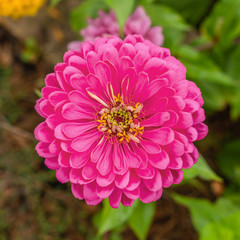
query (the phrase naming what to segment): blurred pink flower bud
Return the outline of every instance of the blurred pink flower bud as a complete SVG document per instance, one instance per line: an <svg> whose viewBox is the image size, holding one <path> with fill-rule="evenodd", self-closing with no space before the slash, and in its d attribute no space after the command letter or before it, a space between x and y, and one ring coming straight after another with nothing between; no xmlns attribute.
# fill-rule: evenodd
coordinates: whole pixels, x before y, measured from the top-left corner
<svg viewBox="0 0 240 240"><path fill-rule="evenodd" d="M137 34L141 35L145 38L143 39L149 40L155 44L158 45L162 45L163 43L164 37L162 33L162 28L158 26L159 27L155 27L151 28L151 21L149 17L146 13L143 7L139 6L134 12L127 20L126 24L124 28L124 32L126 35L131 34Z"/></svg>
<svg viewBox="0 0 240 240"><path fill-rule="evenodd" d="M162 28L159 26L151 27L151 21L149 17L146 13L143 7L138 6L132 15L127 19L126 24L124 28L124 35L134 34L138 34L143 36L145 40L148 40L159 46L163 45L164 37L162 33ZM80 31L80 35L82 36L84 41L93 41L100 37L115 36L119 36L119 26L114 12L110 9L110 13L106 13L103 11L99 11L99 17L94 19L89 18L87 21L88 22L88 26ZM79 41L73 41L68 44L68 50L78 50L80 46L81 42Z"/></svg>

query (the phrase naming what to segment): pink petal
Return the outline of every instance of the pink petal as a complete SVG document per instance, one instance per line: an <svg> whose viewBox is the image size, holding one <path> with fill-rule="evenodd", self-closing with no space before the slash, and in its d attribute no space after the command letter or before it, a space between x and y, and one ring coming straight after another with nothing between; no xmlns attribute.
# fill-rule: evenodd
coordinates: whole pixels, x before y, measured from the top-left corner
<svg viewBox="0 0 240 240"><path fill-rule="evenodd" d="M79 152L83 152L90 148L92 144L98 140L98 139L102 134L98 131L91 131L93 132L88 132L81 135L77 138L73 140L71 146L74 150Z"/></svg>
<svg viewBox="0 0 240 240"><path fill-rule="evenodd" d="M181 169L183 164L182 158L180 157L171 157L170 160L170 162L168 166L170 169Z"/></svg>
<svg viewBox="0 0 240 240"><path fill-rule="evenodd" d="M169 98L168 101L168 106L167 108L171 110L177 111L181 110L180 111L184 109L186 104L186 100L182 100L184 99L180 96L173 96Z"/></svg>
<svg viewBox="0 0 240 240"><path fill-rule="evenodd" d="M139 199L144 203L149 203L153 201L154 201L155 197L156 197L156 193L152 191L151 191L143 184L141 184L140 187L140 192Z"/></svg>
<svg viewBox="0 0 240 240"><path fill-rule="evenodd" d="M86 76L85 76L82 74L75 74L71 76L70 79L70 83L71 85L74 89L82 91L85 90L88 85L86 79L87 79Z"/></svg>
<svg viewBox="0 0 240 240"><path fill-rule="evenodd" d="M109 82L111 82L111 73L109 68L107 64L101 61L98 61L95 66L94 69L96 75L99 79L102 85L103 86L107 86L105 85Z"/></svg>
<svg viewBox="0 0 240 240"><path fill-rule="evenodd" d="M59 141L55 139L49 146L49 152L55 154L57 157L58 154L61 150L60 142Z"/></svg>
<svg viewBox="0 0 240 240"><path fill-rule="evenodd" d="M57 87L51 86L46 86L44 87L43 87L41 91L42 95L42 96L44 99L48 99L50 94L56 91L60 91L61 89Z"/></svg>
<svg viewBox="0 0 240 240"><path fill-rule="evenodd" d="M107 175L112 169L113 162L112 153L112 146L111 144L107 144L105 149L103 150L105 151L102 155L97 163L97 168L100 174L103 175Z"/></svg>
<svg viewBox="0 0 240 240"><path fill-rule="evenodd" d="M98 173L97 172L96 168L96 164L92 162L89 161L83 168L82 173L83 177L86 179L95 179Z"/></svg>
<svg viewBox="0 0 240 240"><path fill-rule="evenodd" d="M167 106L168 100L167 98L158 98L158 97L156 94L150 98L145 102L143 106L144 106L143 111L144 111L146 116L157 113L161 112L165 110Z"/></svg>
<svg viewBox="0 0 240 240"><path fill-rule="evenodd" d="M181 156L184 152L184 144L177 140L173 140L172 142L165 146L166 151L167 151L170 156Z"/></svg>
<svg viewBox="0 0 240 240"><path fill-rule="evenodd" d="M206 136L208 132L208 128L207 125L204 124L204 123L201 123L194 125L194 129L195 127L198 133L198 135L197 140L201 140L202 139Z"/></svg>
<svg viewBox="0 0 240 240"><path fill-rule="evenodd" d="M154 201L156 201L160 199L162 195L163 189L162 187L160 190L156 192L156 195Z"/></svg>
<svg viewBox="0 0 240 240"><path fill-rule="evenodd" d="M178 128L183 129L191 127L193 125L193 121L192 114L187 112L178 112L178 115L179 117L177 125L174 127Z"/></svg>
<svg viewBox="0 0 240 240"><path fill-rule="evenodd" d="M167 70L166 63L167 62L162 59L156 58L157 57L153 57L148 60L143 69L148 74L150 81L154 80L154 79L158 78Z"/></svg>
<svg viewBox="0 0 240 240"><path fill-rule="evenodd" d="M107 142L107 138L102 138L98 144L93 150L91 154L91 161L94 162L98 162L102 155L104 154Z"/></svg>
<svg viewBox="0 0 240 240"><path fill-rule="evenodd" d="M56 157L52 158L46 158L44 162L44 163L49 169L56 170L60 168L60 165L58 163L58 158Z"/></svg>
<svg viewBox="0 0 240 240"><path fill-rule="evenodd" d="M97 185L96 188L96 192L98 197L104 199L104 198L108 198L112 193L115 188L115 185L113 184L111 184L109 185L105 187L104 187Z"/></svg>
<svg viewBox="0 0 240 240"><path fill-rule="evenodd" d="M132 60L136 54L136 51L133 45L128 43L124 43L121 47L119 51L119 56L121 57L125 56L129 56Z"/></svg>
<svg viewBox="0 0 240 240"><path fill-rule="evenodd" d="M140 142L140 144L145 151L150 154L156 154L161 152L161 149L159 145L151 141L143 139L141 139Z"/></svg>
<svg viewBox="0 0 240 240"><path fill-rule="evenodd" d="M66 119L69 120L75 120L84 119L93 120L94 118L94 117L93 113L90 113L86 110L73 103L68 103L63 106L62 116Z"/></svg>
<svg viewBox="0 0 240 240"><path fill-rule="evenodd" d="M72 153L70 157L70 163L71 167L76 168L81 168L87 163L90 158L90 154L89 151L84 151L86 152L76 153Z"/></svg>
<svg viewBox="0 0 240 240"><path fill-rule="evenodd" d="M62 150L59 154L58 159L59 165L62 167L70 167L69 161L70 155L70 154L63 151Z"/></svg>
<svg viewBox="0 0 240 240"><path fill-rule="evenodd" d="M160 172L162 179L162 184L164 188L166 188L170 187L173 183L173 176L171 171L167 168L168 169L162 170Z"/></svg>
<svg viewBox="0 0 240 240"><path fill-rule="evenodd" d="M115 66L118 67L119 63L119 55L117 49L114 47L110 47L106 49L105 49L103 57L103 61L106 61L107 60Z"/></svg>
<svg viewBox="0 0 240 240"><path fill-rule="evenodd" d="M139 159L140 159L140 163L141 163L139 167L142 168L146 168L147 166L148 159L148 155L145 150L141 148L134 142L133 142L131 143L130 144L132 150L133 148L133 151L137 154Z"/></svg>
<svg viewBox="0 0 240 240"><path fill-rule="evenodd" d="M186 105L184 111L192 113L197 111L200 107L199 103L196 101L189 99L185 99L184 101Z"/></svg>
<svg viewBox="0 0 240 240"><path fill-rule="evenodd" d="M170 161L168 154L163 150L159 153L154 155L149 155L149 161L152 166L159 169L166 169Z"/></svg>
<svg viewBox="0 0 240 240"><path fill-rule="evenodd" d="M162 33L162 28L158 26L154 26L156 27L152 27L148 32L145 38L157 45L160 46L162 45L164 41L164 37Z"/></svg>
<svg viewBox="0 0 240 240"><path fill-rule="evenodd" d="M65 123L63 126L62 130L65 135L69 138L73 138L77 137L87 131L92 129L96 127L96 123L94 122L88 122L86 123Z"/></svg>
<svg viewBox="0 0 240 240"><path fill-rule="evenodd" d="M138 75L138 81L137 79L136 84L134 90L133 95L131 99L134 102L140 101L146 98L143 93L145 92L147 88L149 83L149 79L147 74L144 72L140 72Z"/></svg>
<svg viewBox="0 0 240 240"><path fill-rule="evenodd" d="M204 109L200 108L198 111L194 112L192 116L193 118L194 125L200 123L202 123L205 119L206 118L205 115Z"/></svg>
<svg viewBox="0 0 240 240"><path fill-rule="evenodd" d="M73 103L78 104L82 106L84 105L90 107L94 107L92 106L96 107L97 106L96 102L93 101L87 96L82 92L77 90L73 90L75 91L70 92L68 96L70 101Z"/></svg>
<svg viewBox="0 0 240 240"><path fill-rule="evenodd" d="M51 158L56 156L56 154L50 152L49 149L49 143L39 142L36 146L36 148L35 148L39 156L43 157L44 158Z"/></svg>
<svg viewBox="0 0 240 240"><path fill-rule="evenodd" d="M193 159L190 154L184 153L186 154L183 154L181 158L182 158L182 163L183 161L182 168L186 169L189 168L190 168L192 167L194 163Z"/></svg>
<svg viewBox="0 0 240 240"><path fill-rule="evenodd" d="M179 117L177 113L173 111L169 110L170 111L167 111L170 116L168 121L166 121L163 125L163 126L168 127L176 127L174 126L178 123Z"/></svg>
<svg viewBox="0 0 240 240"><path fill-rule="evenodd" d="M63 71L67 71L63 73L65 74L65 78L67 78L66 74L69 74L70 70L71 71L74 73L81 73L81 72L85 75L87 75L89 72L87 66L86 60L80 57L81 56L74 55L69 58L69 65L75 67L75 69L74 71L72 67L72 69L68 67L69 69L69 70L67 69Z"/></svg>
<svg viewBox="0 0 240 240"><path fill-rule="evenodd" d="M34 134L37 140L42 141L48 143L52 142L54 139L53 131L50 129L49 128L45 122L41 123L40 123L36 128L34 132Z"/></svg>
<svg viewBox="0 0 240 240"><path fill-rule="evenodd" d="M124 189L124 194L129 198L135 200L139 198L140 192L139 187L135 188L137 189L132 190L128 190Z"/></svg>
<svg viewBox="0 0 240 240"><path fill-rule="evenodd" d="M143 67L146 62L150 57L150 54L148 52L140 51L135 55L135 56L133 60L136 68L138 70L136 71L141 71Z"/></svg>
<svg viewBox="0 0 240 240"><path fill-rule="evenodd" d="M97 198L98 199L91 200L85 199L87 205L93 205L93 206L97 205L101 202L102 202L103 199Z"/></svg>
<svg viewBox="0 0 240 240"><path fill-rule="evenodd" d="M130 191L134 190L135 189L139 186L140 182L141 181L139 176L136 173L134 169L130 169L130 173L128 185L124 188Z"/></svg>
<svg viewBox="0 0 240 240"><path fill-rule="evenodd" d="M123 175L116 175L115 179L115 183L116 187L120 188L121 189L125 188L128 184L129 183L130 175L130 170L129 170Z"/></svg>
<svg viewBox="0 0 240 240"><path fill-rule="evenodd" d="M50 128L54 130L56 127L58 125L63 122L64 122L64 120L66 119L62 118L62 115L58 113L54 114L52 114L47 117L46 122L49 127Z"/></svg>
<svg viewBox="0 0 240 240"><path fill-rule="evenodd" d="M131 207L133 205L134 201L134 200L131 199L125 196L127 195L123 194L122 197L121 201L124 206L127 207Z"/></svg>
<svg viewBox="0 0 240 240"><path fill-rule="evenodd" d="M109 173L103 176L104 175L98 174L98 175L96 179L97 184L102 187L105 187L110 185L115 179L115 175L111 170Z"/></svg>
<svg viewBox="0 0 240 240"><path fill-rule="evenodd" d="M83 187L83 193L85 200L92 201L97 200L98 198L97 194L96 193L96 183L94 182L90 182L92 183L85 184Z"/></svg>
<svg viewBox="0 0 240 240"><path fill-rule="evenodd" d="M173 183L175 184L179 184L183 179L183 173L182 169L178 169L180 170L171 170L173 178Z"/></svg>
<svg viewBox="0 0 240 240"><path fill-rule="evenodd" d="M122 191L121 189L115 188L111 195L109 197L109 204L110 204L112 208L118 208L121 201L122 195Z"/></svg>
<svg viewBox="0 0 240 240"><path fill-rule="evenodd" d="M43 112L44 116L48 116L54 113L54 109L49 100L44 100L39 103L39 108L42 114Z"/></svg>
<svg viewBox="0 0 240 240"><path fill-rule="evenodd" d="M123 158L127 159L125 161L129 163L129 167L132 168L137 168L139 167L141 163L140 159L136 153L130 150L129 146L127 145L123 145L124 152L123 153Z"/></svg>
<svg viewBox="0 0 240 240"><path fill-rule="evenodd" d="M56 170L56 177L59 182L64 183L69 182L69 176L71 168L60 167L60 168Z"/></svg>
<svg viewBox="0 0 240 240"><path fill-rule="evenodd" d="M159 96L162 96L163 97L160 93L162 93L161 88L165 87L163 88L165 89L168 84L168 79L164 78L160 78L162 79L156 79L150 82L148 89L149 94L149 98L150 97L159 92L160 91ZM167 97L168 96L167 91L164 91L164 95L165 93ZM172 91L171 89L171 93L172 95Z"/></svg>
<svg viewBox="0 0 240 240"><path fill-rule="evenodd" d="M155 173L154 177L151 179L143 179L143 181L145 185L149 190L154 192L160 190L162 187L162 181L161 176L158 170L156 170Z"/></svg>
<svg viewBox="0 0 240 240"><path fill-rule="evenodd" d="M196 163L199 157L199 153L196 147L192 144L193 146L193 150L190 154L193 159L194 163Z"/></svg>
<svg viewBox="0 0 240 240"><path fill-rule="evenodd" d="M64 140L69 141L69 138L64 134L63 130L64 124L59 124L54 130L54 134L55 138L57 138L59 140Z"/></svg>
<svg viewBox="0 0 240 240"><path fill-rule="evenodd" d="M161 126L170 119L170 114L167 112L160 112L156 114L155 114L149 118L144 119L141 123L141 126L148 127L159 127Z"/></svg>
<svg viewBox="0 0 240 240"><path fill-rule="evenodd" d="M155 171L153 167L149 164L146 169L139 169L141 168L135 169L135 170L139 177L140 176L141 178L148 179L152 179L154 177Z"/></svg>
<svg viewBox="0 0 240 240"><path fill-rule="evenodd" d="M122 146L117 143L113 145L113 156L112 156L114 160L113 162L114 166L114 171L116 174L120 174L120 175L124 174L128 170L129 166L128 160L123 152Z"/></svg>
<svg viewBox="0 0 240 240"><path fill-rule="evenodd" d="M45 82L46 86L51 86L59 88L60 87L57 80L55 76L55 73L51 73L47 75L45 79Z"/></svg>
<svg viewBox="0 0 240 240"><path fill-rule="evenodd" d="M72 183L71 188L73 194L75 198L77 198L81 200L84 199L83 190L83 186L79 184L76 184Z"/></svg>
<svg viewBox="0 0 240 240"><path fill-rule="evenodd" d="M174 131L173 133L172 129L165 127L161 127L163 128L157 128L159 129L145 131L142 136L145 138L146 138L155 142L161 145L166 145L170 143L174 140Z"/></svg>

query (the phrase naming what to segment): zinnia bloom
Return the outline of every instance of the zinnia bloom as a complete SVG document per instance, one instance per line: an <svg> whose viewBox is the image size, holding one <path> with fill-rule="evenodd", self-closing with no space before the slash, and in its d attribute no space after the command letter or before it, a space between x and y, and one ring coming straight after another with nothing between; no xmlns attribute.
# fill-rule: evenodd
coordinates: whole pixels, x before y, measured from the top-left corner
<svg viewBox="0 0 240 240"><path fill-rule="evenodd" d="M0 16L9 17L15 19L26 16L32 16L36 15L36 14L42 5L44 4L45 0L4 0L0 0Z"/></svg>
<svg viewBox="0 0 240 240"><path fill-rule="evenodd" d="M150 19L147 15L143 7L139 6L134 12L127 20L124 29L124 34L126 35L130 34L135 34L142 35L145 40L149 40L155 44L160 46L163 44L164 38L162 32L162 28L159 26L151 27L152 24ZM90 40L93 41L100 37L113 36L119 36L119 26L114 12L111 9L109 14L99 10L99 17L95 19L88 18L88 26L80 31L80 35L82 36L84 41ZM68 49L71 50L77 50L80 48L81 42L79 41L69 42Z"/></svg>
<svg viewBox="0 0 240 240"><path fill-rule="evenodd" d="M87 204L96 205L107 197L111 206L116 209L120 203L126 206L131 206L136 198L145 203L156 201L161 197L163 188L180 183L183 178L183 168L189 168L197 161L199 154L193 142L206 136L208 129L204 123L205 115L202 108L203 102L200 90L193 82L186 80L186 69L175 57L171 56L169 50L155 45L137 35L128 35L123 42L119 37L99 38L94 43L83 42L79 51L68 51L64 57L64 62L56 65L55 72L48 75L45 81L46 85L42 90L42 98L37 101L36 110L45 120L35 129L35 135L39 142L36 147L38 154L45 159L45 163L48 168L56 170L56 177L62 183L70 182L73 194L77 199L85 199Z"/></svg>

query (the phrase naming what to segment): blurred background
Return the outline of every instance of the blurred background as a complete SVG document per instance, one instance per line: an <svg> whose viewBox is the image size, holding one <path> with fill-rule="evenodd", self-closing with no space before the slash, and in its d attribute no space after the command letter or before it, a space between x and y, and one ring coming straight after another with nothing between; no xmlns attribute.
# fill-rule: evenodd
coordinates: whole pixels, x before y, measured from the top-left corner
<svg viewBox="0 0 240 240"><path fill-rule="evenodd" d="M74 240L102 239L119 240L147 239L160 240L240 240L240 77L240 0L122 0L53 0L47 2L34 17L25 17L14 20L0 15L0 219L0 240L30 240L34 239L47 240L69 239ZM184 171L184 182L165 190L161 199L155 203L146 205L140 203L135 207L116 210L111 209L106 202L97 206L87 206L84 201L80 201L74 198L70 189L70 184L61 184L56 179L54 171L47 169L34 150L36 143L33 133L34 129L42 120L34 110L35 101L39 98L46 74L52 72L55 64L62 61L62 57L67 48L68 43L74 40L81 40L79 30L87 26L86 17L95 18L100 8L108 12L110 8L119 13L118 18L125 22L127 12L132 13L138 5L143 6L152 21L153 25L161 26L165 40L163 46L169 48L174 56L178 58L186 66L188 79L194 81L201 89L205 103L204 107L207 115L206 123L209 127L209 135L203 140L196 143L201 154L198 165ZM142 218L142 222L136 221Z"/></svg>

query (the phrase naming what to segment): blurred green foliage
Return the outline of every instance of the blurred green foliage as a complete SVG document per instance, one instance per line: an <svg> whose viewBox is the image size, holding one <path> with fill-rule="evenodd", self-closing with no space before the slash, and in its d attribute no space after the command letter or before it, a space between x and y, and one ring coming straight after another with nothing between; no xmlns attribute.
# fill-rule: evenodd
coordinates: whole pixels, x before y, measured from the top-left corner
<svg viewBox="0 0 240 240"><path fill-rule="evenodd" d="M200 234L200 240L220 240L218 239L235 240L240 239L240 231L239 233L240 225L240 206L238 202L238 206L226 198L219 198L214 204L204 199L195 199L178 195L174 195L174 199L179 203L184 205L188 207L191 213L195 228L197 229Z"/></svg>

